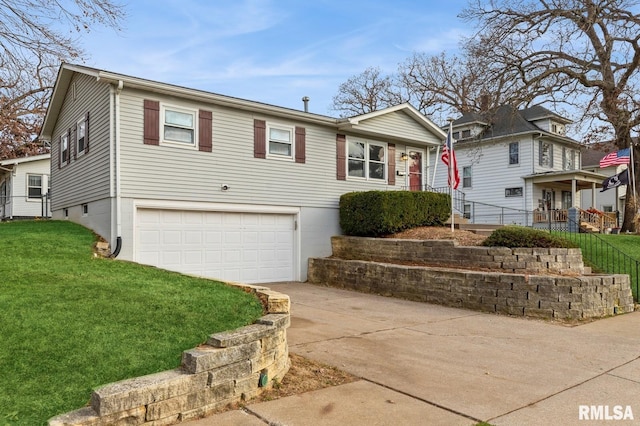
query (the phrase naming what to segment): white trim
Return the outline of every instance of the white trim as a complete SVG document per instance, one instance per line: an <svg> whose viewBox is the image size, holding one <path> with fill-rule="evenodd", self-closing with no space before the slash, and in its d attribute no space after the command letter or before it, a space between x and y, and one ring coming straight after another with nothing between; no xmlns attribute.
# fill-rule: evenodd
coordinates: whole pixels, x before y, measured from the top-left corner
<svg viewBox="0 0 640 426"><path fill-rule="evenodd" d="M197 109L166 103L160 103L160 118L159 122L160 128L160 145L167 146L177 147L185 149L198 150L198 129L199 115ZM193 140L191 144L183 142L170 140L165 140L164 135L165 126L167 125L165 121L166 115L165 116L166 110L191 115L193 118L193 126L191 130L193 131ZM187 127L174 125L173 127L185 129L189 129Z"/></svg>
<svg viewBox="0 0 640 426"><path fill-rule="evenodd" d="M295 161L295 126L273 122L266 121L266 142L266 158L272 159L276 159L288 161ZM271 140L270 136L270 132L271 128L279 130L288 131L290 136L289 142L291 147L291 155L287 156L287 155L280 154L270 153L270 144Z"/></svg>
<svg viewBox="0 0 640 426"><path fill-rule="evenodd" d="M78 158L85 154L87 145L87 126L86 115L85 115L76 122L75 142L76 150L76 157ZM80 124L84 124L84 146L81 152L79 149L79 130Z"/></svg>
<svg viewBox="0 0 640 426"><path fill-rule="evenodd" d="M347 136L345 146L346 151L345 154L345 161L346 179L355 181L372 182L382 184L388 184L389 170L389 166L388 143L375 140L370 140L362 138ZM349 145L351 142L364 144L364 171L365 175L364 177L352 176L349 173ZM373 162L376 164L384 164L385 170L383 179L371 178L369 176L368 168L370 163L369 154L369 144L381 146L384 148L384 162Z"/></svg>
<svg viewBox="0 0 640 426"><path fill-rule="evenodd" d="M50 159L52 154L48 153L49 154L43 154L34 156L17 158L4 160L0 161L0 166L11 165L36 161Z"/></svg>

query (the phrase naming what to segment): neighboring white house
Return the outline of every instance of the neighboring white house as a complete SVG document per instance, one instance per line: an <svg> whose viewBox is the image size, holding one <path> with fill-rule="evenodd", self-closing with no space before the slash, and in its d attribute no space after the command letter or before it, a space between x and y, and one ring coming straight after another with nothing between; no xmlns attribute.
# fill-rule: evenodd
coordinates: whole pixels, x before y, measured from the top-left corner
<svg viewBox="0 0 640 426"><path fill-rule="evenodd" d="M106 239L117 257L191 274L250 283L306 279L308 258L331 255L330 236L340 234L338 204L340 195L353 191L405 189L410 181L424 185L430 148L440 145L447 134L407 103L361 116L338 119L80 66L65 64L60 69L40 138L51 142L52 210L54 219L68 219L87 226ZM409 171L403 159L409 152L414 160Z"/></svg>
<svg viewBox="0 0 640 426"><path fill-rule="evenodd" d="M50 179L50 154L43 154L33 156L0 161L0 220L21 219L41 217L47 217L51 215L48 198Z"/></svg>
<svg viewBox="0 0 640 426"><path fill-rule="evenodd" d="M581 170L581 144L565 135L565 127L571 122L541 106L518 110L508 106L503 106L491 113L480 114L474 113L465 114L453 122L453 138L457 141L454 145L461 181L458 190L464 194L464 203L460 208L465 216L477 223L531 224L536 215L530 212L566 211L569 207L580 207L580 190L600 188L605 176L589 171ZM447 186L447 168L434 154L431 159L429 173L436 176L430 185L437 188Z"/></svg>

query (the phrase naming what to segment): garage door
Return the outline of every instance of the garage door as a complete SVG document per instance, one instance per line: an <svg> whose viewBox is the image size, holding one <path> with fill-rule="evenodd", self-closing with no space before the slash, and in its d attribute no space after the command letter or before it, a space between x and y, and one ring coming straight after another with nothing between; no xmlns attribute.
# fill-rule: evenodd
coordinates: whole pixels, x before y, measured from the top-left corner
<svg viewBox="0 0 640 426"><path fill-rule="evenodd" d="M179 272L224 280L248 283L258 283L294 280L294 216L289 214L188 211L179 210L137 209L136 230L136 260L141 263Z"/></svg>

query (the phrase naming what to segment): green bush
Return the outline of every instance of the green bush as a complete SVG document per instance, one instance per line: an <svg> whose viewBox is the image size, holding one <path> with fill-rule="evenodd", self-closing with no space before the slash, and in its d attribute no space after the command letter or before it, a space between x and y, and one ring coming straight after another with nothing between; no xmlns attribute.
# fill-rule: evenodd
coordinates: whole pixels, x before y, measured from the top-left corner
<svg viewBox="0 0 640 426"><path fill-rule="evenodd" d="M412 191L369 191L367 192L353 192L342 195L340 199L340 225L345 235L375 237L394 233L420 226L431 226L442 225L450 215L450 197L446 194Z"/></svg>
<svg viewBox="0 0 640 426"><path fill-rule="evenodd" d="M563 238L548 233L548 232L525 227L513 226L507 226L496 230L483 242L483 246L517 248L521 247L526 248L576 248L579 246L572 242Z"/></svg>

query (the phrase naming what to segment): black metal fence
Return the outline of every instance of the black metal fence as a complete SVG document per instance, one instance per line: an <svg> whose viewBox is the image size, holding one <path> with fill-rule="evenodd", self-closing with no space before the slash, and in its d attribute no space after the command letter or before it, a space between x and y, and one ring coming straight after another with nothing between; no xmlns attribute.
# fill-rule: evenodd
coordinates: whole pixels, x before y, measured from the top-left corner
<svg viewBox="0 0 640 426"><path fill-rule="evenodd" d="M562 237L575 243L581 247L582 255L586 265L592 268L593 272L597 272L609 274L629 274L630 281L635 302L640 302L640 261L629 256L616 247L612 245L597 234L580 231L580 224L574 222L571 218L567 218L566 224L556 223L549 223L547 227L542 228L556 235L561 235ZM576 232L569 232L568 229L579 230Z"/></svg>

